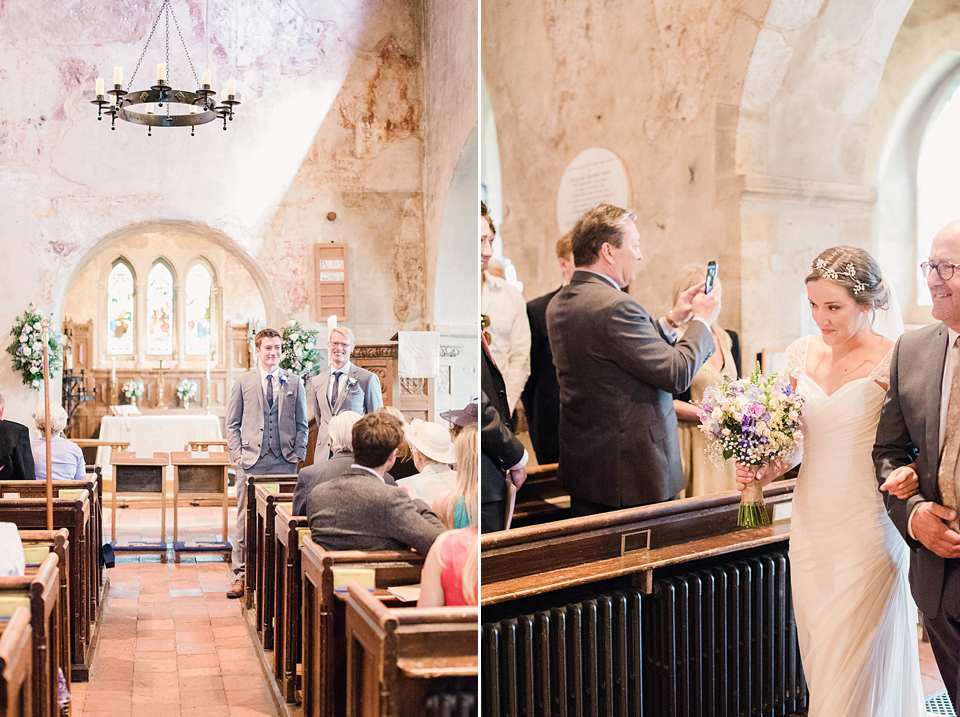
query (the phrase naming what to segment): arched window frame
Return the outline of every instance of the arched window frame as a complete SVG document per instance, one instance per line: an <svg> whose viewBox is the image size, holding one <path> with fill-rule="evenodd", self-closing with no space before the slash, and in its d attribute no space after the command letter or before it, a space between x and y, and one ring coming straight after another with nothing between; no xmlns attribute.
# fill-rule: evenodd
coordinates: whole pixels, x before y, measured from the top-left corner
<svg viewBox="0 0 960 717"><path fill-rule="evenodd" d="M138 309L139 294L138 289L138 274L133 265L125 256L120 255L111 262L107 275L107 286L102 307L102 314L104 321L104 332L105 350L108 356L120 358L132 358L136 356L138 347L138 323L141 319L141 313ZM109 278L118 265L123 265L131 274L133 281L133 292L132 297L133 301L131 325L129 329L132 333L132 350L128 353L110 353L108 333L110 319L109 312L109 303L110 299L109 288Z"/></svg>
<svg viewBox="0 0 960 717"><path fill-rule="evenodd" d="M177 355L178 343L180 336L179 318L180 314L178 310L179 298L179 285L177 272L171 261L161 256L152 261L149 270L146 274L143 290L144 300L143 320L141 324L145 353L150 359L172 359ZM149 284L150 278L157 266L162 266L170 273L171 281L171 304L170 308L171 314L171 351L166 353L153 353L149 351L148 340L149 294Z"/></svg>
<svg viewBox="0 0 960 717"><path fill-rule="evenodd" d="M183 319L177 323L182 332L182 339L186 357L190 359L207 358L214 352L217 344L217 329L219 322L219 304L217 300L220 286L217 271L211 262L204 255L198 255L189 261L183 274L184 279L183 292ZM208 272L210 279L210 341L211 351L207 353L187 353L187 336L186 313L187 302L186 285L187 278L197 265L202 267Z"/></svg>

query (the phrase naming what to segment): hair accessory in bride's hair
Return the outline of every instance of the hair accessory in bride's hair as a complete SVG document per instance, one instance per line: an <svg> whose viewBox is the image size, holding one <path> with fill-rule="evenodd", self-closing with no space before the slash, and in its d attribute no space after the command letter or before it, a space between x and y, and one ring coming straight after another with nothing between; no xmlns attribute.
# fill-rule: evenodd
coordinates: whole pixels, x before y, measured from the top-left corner
<svg viewBox="0 0 960 717"><path fill-rule="evenodd" d="M854 264L848 263L839 271L829 268L825 260L818 258L814 264L814 270L818 270L822 275L836 282L842 276L846 276L854 282L852 289L854 294L858 294L867 287L857 279Z"/></svg>

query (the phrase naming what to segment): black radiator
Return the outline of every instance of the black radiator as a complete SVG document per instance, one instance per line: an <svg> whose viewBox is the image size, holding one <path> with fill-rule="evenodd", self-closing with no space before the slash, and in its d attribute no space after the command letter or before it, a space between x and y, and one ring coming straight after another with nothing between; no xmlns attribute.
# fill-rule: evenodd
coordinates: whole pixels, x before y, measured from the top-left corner
<svg viewBox="0 0 960 717"><path fill-rule="evenodd" d="M656 578L650 596L631 589L618 589L572 603L484 624L482 640L482 710L485 717L619 717L624 716L669 717L784 716L807 707L807 693L799 658L789 585L789 568L785 550L701 566L696 569Z"/></svg>

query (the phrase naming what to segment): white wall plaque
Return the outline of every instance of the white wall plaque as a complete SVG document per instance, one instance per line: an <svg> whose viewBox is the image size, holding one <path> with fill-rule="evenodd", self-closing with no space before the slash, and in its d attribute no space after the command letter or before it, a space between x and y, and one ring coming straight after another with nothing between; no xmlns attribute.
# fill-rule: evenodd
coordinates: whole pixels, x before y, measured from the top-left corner
<svg viewBox="0 0 960 717"><path fill-rule="evenodd" d="M602 148L592 148L583 151L572 160L563 173L557 195L557 218L561 233L569 232L584 211L601 203L609 203L622 208L627 208L629 190L626 169L619 157L609 150Z"/></svg>

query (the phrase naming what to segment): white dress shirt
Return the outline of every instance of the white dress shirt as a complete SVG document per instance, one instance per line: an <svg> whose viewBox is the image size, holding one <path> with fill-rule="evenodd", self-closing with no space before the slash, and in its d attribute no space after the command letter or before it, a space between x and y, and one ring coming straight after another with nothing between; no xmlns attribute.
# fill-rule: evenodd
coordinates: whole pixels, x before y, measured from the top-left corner
<svg viewBox="0 0 960 717"><path fill-rule="evenodd" d="M526 304L521 293L504 279L484 272L481 293L481 312L490 318L490 351L504 379L509 409L511 413L519 399L530 373L531 334L526 309Z"/></svg>
<svg viewBox="0 0 960 717"><path fill-rule="evenodd" d="M374 476L379 480L384 483L385 483L384 477L378 473L378 472L371 468L354 463L351 465L351 469L360 469L369 473Z"/></svg>

